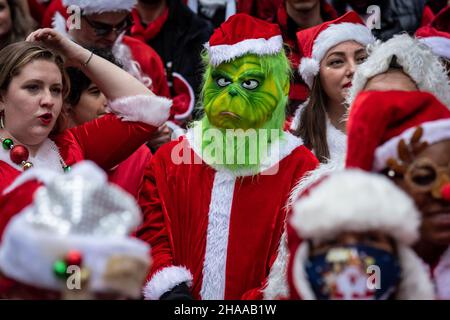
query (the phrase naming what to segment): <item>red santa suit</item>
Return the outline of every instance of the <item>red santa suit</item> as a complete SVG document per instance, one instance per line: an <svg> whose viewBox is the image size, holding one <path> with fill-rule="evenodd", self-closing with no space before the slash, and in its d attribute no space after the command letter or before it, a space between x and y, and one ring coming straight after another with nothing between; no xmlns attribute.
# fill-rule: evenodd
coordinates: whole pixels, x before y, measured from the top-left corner
<svg viewBox="0 0 450 320"><path fill-rule="evenodd" d="M187 136L163 146L152 159L145 173L144 184L141 194L140 202L144 215L144 222L137 232L139 238L149 243L152 247L153 266L144 293L147 299L157 299L163 294L182 282L191 283L193 297L204 299L254 299L262 297L262 288L277 254L280 238L283 232L286 213L285 205L291 190L295 184L306 172L315 168L318 160L302 145L301 140L288 133L284 134L285 140L280 144L279 157L275 157L266 163L256 175L243 171L236 173L223 168L208 164L202 159L200 142L193 138L193 130L189 130ZM192 161L179 162L177 155Z"/></svg>
<svg viewBox="0 0 450 320"><path fill-rule="evenodd" d="M62 160L68 166L85 159L91 160L105 170L109 170L126 159L143 144L147 141L149 137L168 118L171 101L163 97L139 95L117 99L109 104L109 110L113 112L103 117L73 128L64 131L55 137L47 138L34 156L30 156L28 160L34 167L51 169L56 171L63 172ZM0 195L21 173L23 168L10 160L10 151L1 148L0 155L0 174L2 178L0 182Z"/></svg>

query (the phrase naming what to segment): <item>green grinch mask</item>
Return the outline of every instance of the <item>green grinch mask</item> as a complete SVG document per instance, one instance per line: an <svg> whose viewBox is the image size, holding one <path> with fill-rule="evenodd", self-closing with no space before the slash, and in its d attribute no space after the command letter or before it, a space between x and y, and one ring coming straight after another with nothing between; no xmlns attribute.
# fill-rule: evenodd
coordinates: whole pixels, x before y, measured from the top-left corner
<svg viewBox="0 0 450 320"><path fill-rule="evenodd" d="M263 127L272 117L279 104L287 94L289 89L289 66L283 54L260 57L250 54L222 64L215 68L210 66L205 74L205 83L202 93L204 109L210 123L217 128L226 129L258 129Z"/></svg>

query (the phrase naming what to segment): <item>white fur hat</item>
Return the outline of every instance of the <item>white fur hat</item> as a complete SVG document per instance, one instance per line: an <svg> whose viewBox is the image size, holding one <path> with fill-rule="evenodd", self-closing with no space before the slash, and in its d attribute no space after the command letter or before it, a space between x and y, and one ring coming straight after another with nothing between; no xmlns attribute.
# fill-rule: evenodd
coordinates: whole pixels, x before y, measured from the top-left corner
<svg viewBox="0 0 450 320"><path fill-rule="evenodd" d="M93 0L95 1L87 0L62 0L63 5L66 7L72 6L76 6L80 8L83 12L83 13L87 15L91 14L107 12L126 11L131 11L137 3L137 0Z"/></svg>
<svg viewBox="0 0 450 320"><path fill-rule="evenodd" d="M395 36L384 43L378 42L372 46L369 46L369 58L356 69L352 83L347 99L348 106L351 106L358 93L363 90L366 84L369 79L388 70L393 57L395 56L397 63L401 65L405 73L411 77L416 84L420 91L426 91L432 93L443 103L448 107L450 106L450 83L443 65L439 60L439 58L433 54L427 46L421 43L407 34L403 34Z"/></svg>
<svg viewBox="0 0 450 320"><path fill-rule="evenodd" d="M294 212L289 222L297 232L299 237L303 239L320 240L331 239L343 232L363 232L375 230L381 231L389 235L396 240L402 271L402 277L397 298L402 299L431 299L435 296L433 287L423 263L409 247L418 239L418 230L420 222L420 214L416 208L413 201L408 195L398 188L388 179L380 175L371 174L360 170L353 169L332 174L307 190L294 205ZM304 263L308 256L309 249L307 240L303 242L296 251L291 253L293 261L293 285L295 289L303 299L316 299L309 285L304 269Z"/></svg>
<svg viewBox="0 0 450 320"><path fill-rule="evenodd" d="M127 297L140 298L142 286L148 271L150 260L150 247L144 242L128 235L140 224L141 216L139 208L131 196L113 184L109 184L105 173L91 162L87 161L74 165L70 173L62 174L46 169L33 168L24 173L25 178L18 178L23 182L38 179L45 183L35 191L33 202L12 218L5 229L0 249L0 269L6 276L19 282L35 287L64 293L68 292L68 283L65 278L72 273L70 268L77 267L88 272L89 276L83 288L85 292L116 293ZM71 263L75 260L70 258L70 253L77 253L79 263ZM59 265L64 267L57 276L54 267Z"/></svg>
<svg viewBox="0 0 450 320"><path fill-rule="evenodd" d="M321 60L323 59L329 49L343 42L353 40L365 46L375 41L370 29L366 27L364 23L356 12L351 11L334 20L325 22L319 25L297 32L297 41L303 55L299 65L299 73L307 85L311 88L313 83L314 77L318 74Z"/></svg>

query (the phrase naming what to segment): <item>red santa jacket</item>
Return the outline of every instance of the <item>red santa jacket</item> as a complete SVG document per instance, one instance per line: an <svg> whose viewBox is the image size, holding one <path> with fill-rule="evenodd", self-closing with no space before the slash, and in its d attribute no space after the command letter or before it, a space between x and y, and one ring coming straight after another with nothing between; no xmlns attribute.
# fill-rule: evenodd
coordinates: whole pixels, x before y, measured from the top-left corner
<svg viewBox="0 0 450 320"><path fill-rule="evenodd" d="M170 105L170 100L154 96L137 96L118 99L109 104L109 108L120 117L128 121L121 120L114 114L108 114L103 117L84 124L64 131L51 139L46 139L35 156L30 156L29 160L36 167L41 167L63 172L59 154L68 166L85 159L92 160L103 169L108 170L116 166L127 158L143 144L147 141L156 128L166 121L169 113ZM22 172L21 166L11 162L9 151L2 149L0 151L0 197L3 192Z"/></svg>
<svg viewBox="0 0 450 320"><path fill-rule="evenodd" d="M247 176L243 173L238 176L225 169L214 169L200 159L201 149L195 145L190 130L185 138L166 144L153 157L144 175L144 184L140 198L140 203L144 216L144 222L137 232L137 236L152 246L153 266L143 295L150 299L157 299L163 294L182 282L190 283L194 298L209 299L262 299L262 288L277 255L280 239L283 232L286 213L285 205L291 190L295 184L306 172L315 168L318 160L302 145L300 139L286 133L287 141L280 148L280 157L269 166L278 169L276 173L251 175ZM192 164L178 162L178 154L191 159Z"/></svg>

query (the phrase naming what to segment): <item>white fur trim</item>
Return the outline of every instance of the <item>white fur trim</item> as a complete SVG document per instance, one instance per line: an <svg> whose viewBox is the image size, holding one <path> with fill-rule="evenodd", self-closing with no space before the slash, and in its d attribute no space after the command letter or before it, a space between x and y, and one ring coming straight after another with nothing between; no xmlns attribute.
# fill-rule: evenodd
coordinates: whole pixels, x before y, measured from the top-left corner
<svg viewBox="0 0 450 320"><path fill-rule="evenodd" d="M437 56L434 55L427 46L421 43L407 34L395 35L395 36L384 43L378 42L369 49L369 58L357 68L352 81L352 86L349 91L347 98L347 104L351 106L358 93L364 89L368 80L377 75L387 71L393 56L397 56L397 62L403 67L403 71L413 79L420 91L427 91L434 95L443 103L450 108L450 83L445 68Z"/></svg>
<svg viewBox="0 0 450 320"><path fill-rule="evenodd" d="M88 15L91 14L107 12L113 12L125 10L126 11L130 11L133 9L137 2L136 0L94 0L96 1L88 0L63 0L63 4L67 7L72 5L77 6L81 8L84 14Z"/></svg>
<svg viewBox="0 0 450 320"><path fill-rule="evenodd" d="M397 300L431 300L435 297L433 285L425 265L420 259L409 247L399 244L398 249L399 259L401 267L401 278L396 297ZM308 259L309 251L307 242L303 242L297 250L294 257L293 272L293 283L295 288L302 299L307 300L315 300L316 296L312 290L305 270L305 263Z"/></svg>
<svg viewBox="0 0 450 320"><path fill-rule="evenodd" d="M117 39L112 49L113 56L123 65L124 70L125 70L137 79L147 87L151 88L152 84L152 80L150 76L144 73L143 72L139 62L135 60L129 47L123 43L123 37L126 33L122 33Z"/></svg>
<svg viewBox="0 0 450 320"><path fill-rule="evenodd" d="M298 106L295 112L290 126L290 130L294 131L295 130L299 127L302 113L304 108L306 107L309 102L310 99L308 98L307 100Z"/></svg>
<svg viewBox="0 0 450 320"><path fill-rule="evenodd" d="M303 79L310 89L311 89L313 84L314 78L319 72L320 66L320 62L314 59L306 57L303 57L300 62L298 69L299 73Z"/></svg>
<svg viewBox="0 0 450 320"><path fill-rule="evenodd" d="M287 272L289 256L289 252L287 246L287 235L285 230L281 237L279 245L276 259L271 268L269 275L267 279L267 285L263 289L263 294L264 300L270 300L288 298L289 296L289 288L287 280Z"/></svg>
<svg viewBox="0 0 450 320"><path fill-rule="evenodd" d="M294 205L294 213L289 221L302 238L321 240L330 239L345 231L363 232L369 230L379 230L385 232L404 244L409 245L418 239L418 227L420 223L420 214L416 208L412 199L404 192L395 186L388 178L354 169L333 174L310 190L308 196L301 197Z"/></svg>
<svg viewBox="0 0 450 320"><path fill-rule="evenodd" d="M305 262L308 260L309 250L307 242L302 242L296 251L293 259L294 259L292 271L293 273L292 277L294 286L298 294L302 300L316 300L316 297L310 285L305 269Z"/></svg>
<svg viewBox="0 0 450 320"><path fill-rule="evenodd" d="M168 118L172 101L166 98L153 95L152 96L146 95L139 95L135 96L130 96L117 99L109 103L108 107L108 111L115 113L120 118L124 121L139 121L157 127L161 126Z"/></svg>
<svg viewBox="0 0 450 320"><path fill-rule="evenodd" d="M416 130L417 126L406 130L398 136L392 138L379 147L375 150L373 168L373 172L379 172L387 167L386 163L389 158L398 158L398 143L403 139L407 143L408 143ZM450 139L450 119L443 119L441 120L426 122L420 125L423 130L421 141L427 141L430 145L443 140Z"/></svg>
<svg viewBox="0 0 450 320"><path fill-rule="evenodd" d="M282 137L269 145L266 155L262 155L260 168L256 171L251 169L245 169L232 171L220 165L213 163L204 157L202 155L202 149L201 145L202 141L201 137L202 133L201 128L201 123L188 130L186 134L186 137L192 150L207 164L216 170L226 172L237 177L242 176L252 176L258 174L271 174L277 170L277 166L282 160L293 152L299 146L303 145L303 141L299 138L284 131Z"/></svg>
<svg viewBox="0 0 450 320"><path fill-rule="evenodd" d="M288 208L291 208L305 190L324 177L338 171L342 171L345 167L345 155L338 158L332 159L325 163L321 163L316 169L308 172L300 179L291 192L288 202Z"/></svg>
<svg viewBox="0 0 450 320"><path fill-rule="evenodd" d="M211 65L215 67L222 63L230 61L246 54L267 55L273 55L279 53L283 48L283 42L281 34L267 39L262 38L256 39L247 39L232 45L222 45L210 46L208 42L204 45L207 50L208 51Z"/></svg>
<svg viewBox="0 0 450 320"><path fill-rule="evenodd" d="M399 258L402 270L401 281L396 297L399 300L434 300L435 296L435 290L430 275L430 273L426 265L417 255L413 250L402 244L398 244L398 250Z"/></svg>
<svg viewBox="0 0 450 320"><path fill-rule="evenodd" d="M370 30L365 25L345 22L346 23L332 24L318 35L314 42L312 52L312 57L308 57L302 58L299 68L300 74L310 88L312 87L314 76L318 75L320 62L331 48L343 42L353 40L365 46L374 42L375 40Z"/></svg>
<svg viewBox="0 0 450 320"><path fill-rule="evenodd" d="M450 246L444 253L441 257L438 264L434 270L433 275L436 285L437 298L443 300L450 300Z"/></svg>
<svg viewBox="0 0 450 320"><path fill-rule="evenodd" d="M431 49L433 53L441 57L443 57L447 59L450 59L450 40L449 38L441 37L435 36L437 37L429 37L419 38L417 39L426 45Z"/></svg>
<svg viewBox="0 0 450 320"><path fill-rule="evenodd" d="M53 266L56 261L63 258L71 250L77 250L83 253L83 266L88 268L90 272L89 285L90 290L98 292L108 292L109 288L104 276L109 258L115 255L123 255L138 259L147 265L149 264L149 247L146 243L130 237L107 238L103 236L85 235L73 235L53 234L44 229L36 228L28 223L29 215L34 215L33 207L29 206L12 218L5 231L0 249L0 268L5 275L20 282L40 288L62 291L66 286L66 282L56 277L53 272ZM140 288L138 287L137 294L139 295Z"/></svg>
<svg viewBox="0 0 450 320"><path fill-rule="evenodd" d="M60 173L64 172L57 152L58 148L55 143L51 140L47 138L43 143L37 152L35 156L30 155L28 161L32 163L34 168L45 169L51 171ZM11 161L10 156L10 151L3 148L1 148L0 153L0 160L5 162L14 168L20 171L23 171L22 166L15 163Z"/></svg>
<svg viewBox="0 0 450 320"><path fill-rule="evenodd" d="M66 20L60 12L56 12L52 19L52 25L53 29L54 29L63 35L70 39L71 38L68 33L67 22Z"/></svg>
<svg viewBox="0 0 450 320"><path fill-rule="evenodd" d="M203 300L223 300L225 295L226 279L227 247L228 247L229 229L230 220L236 177L224 172L216 172L211 195L211 200L209 208L206 249L203 267L202 287L200 293Z"/></svg>
<svg viewBox="0 0 450 320"><path fill-rule="evenodd" d="M160 270L152 276L153 277L149 280L144 288L143 293L146 300L157 300L165 293L171 290L176 286L184 282L190 287L192 284L193 277L191 273L187 268L179 266L170 266L172 267L167 267Z"/></svg>
<svg viewBox="0 0 450 320"><path fill-rule="evenodd" d="M177 120L184 120L190 116L194 108L195 102L195 95L193 90L191 86L185 78L180 74L176 72L173 72L172 75L180 80L188 89L190 99L190 103L187 110L182 114L177 114L173 117Z"/></svg>
<svg viewBox="0 0 450 320"><path fill-rule="evenodd" d="M171 140L178 140L181 136L185 135L186 131L186 130L182 128L175 123L171 121L166 121L166 123L165 123L172 131Z"/></svg>

